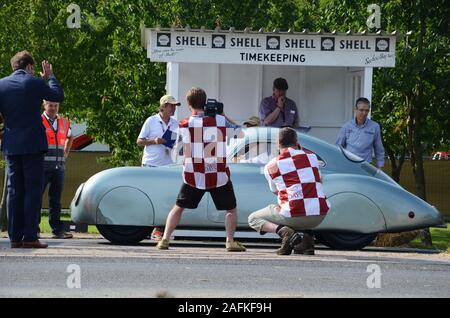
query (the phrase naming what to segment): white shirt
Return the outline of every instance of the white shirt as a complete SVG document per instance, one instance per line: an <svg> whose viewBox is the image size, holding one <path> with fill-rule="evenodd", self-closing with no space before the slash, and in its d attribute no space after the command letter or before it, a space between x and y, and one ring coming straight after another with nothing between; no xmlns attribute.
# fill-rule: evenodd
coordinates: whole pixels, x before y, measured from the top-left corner
<svg viewBox="0 0 450 318"><path fill-rule="evenodd" d="M141 139L152 140L156 138L162 138L163 134L169 129L171 131L175 133L178 127L178 122L173 118L171 116L167 125L162 119L159 113L149 117L144 123L138 137ZM172 159L170 155L170 149L163 145L159 144L160 145L148 145L144 147L144 151L142 159L142 164L152 166L161 166L171 164L173 163Z"/></svg>

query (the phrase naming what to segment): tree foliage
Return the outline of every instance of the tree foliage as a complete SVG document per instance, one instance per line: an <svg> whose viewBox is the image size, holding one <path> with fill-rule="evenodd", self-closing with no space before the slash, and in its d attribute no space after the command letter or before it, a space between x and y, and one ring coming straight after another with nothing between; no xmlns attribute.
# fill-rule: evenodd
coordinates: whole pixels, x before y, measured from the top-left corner
<svg viewBox="0 0 450 318"><path fill-rule="evenodd" d="M66 25L68 2L60 0L23 0L18 11L16 1L6 0L0 4L0 78L10 73L9 58L19 50L28 49L38 62L47 57L54 66L56 75L65 89L66 99L61 109L73 119L87 122L89 134L110 145L113 155L110 160L115 165L138 165L141 151L134 142L146 117L156 112L158 99L164 92L166 77L164 63L150 63L140 42L140 26L184 26L213 28L218 25L225 29L232 27L239 29L250 27L254 30L261 28L271 31L276 28L286 30L290 28L333 31L361 30L366 28L367 6L372 0L228 0L173 0L164 2L156 0L99 0L95 1L81 0L75 2L81 7L81 29L68 29ZM449 97L445 88L449 86L448 19L450 15L446 0L436 0L431 7L426 1L389 0L381 2L383 30L397 30L404 35L411 30L413 34L399 39L397 47L397 67L390 69L376 69L374 73L373 117L381 123L387 152L399 176L402 158L415 152L416 156L450 144Z"/></svg>

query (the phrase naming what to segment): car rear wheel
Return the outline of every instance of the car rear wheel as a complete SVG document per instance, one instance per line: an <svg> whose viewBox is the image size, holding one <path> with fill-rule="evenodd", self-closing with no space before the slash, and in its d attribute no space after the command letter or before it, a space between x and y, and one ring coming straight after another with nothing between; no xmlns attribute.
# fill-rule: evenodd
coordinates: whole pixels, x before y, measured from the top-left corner
<svg viewBox="0 0 450 318"><path fill-rule="evenodd" d="M370 244L376 237L378 233L364 234L359 233L335 232L323 232L321 233L316 233L316 237L319 242L333 249L342 250L359 250Z"/></svg>
<svg viewBox="0 0 450 318"><path fill-rule="evenodd" d="M152 227L137 226L111 225L96 225L97 228L101 235L111 242L121 244L130 244L137 243L141 241L150 235Z"/></svg>

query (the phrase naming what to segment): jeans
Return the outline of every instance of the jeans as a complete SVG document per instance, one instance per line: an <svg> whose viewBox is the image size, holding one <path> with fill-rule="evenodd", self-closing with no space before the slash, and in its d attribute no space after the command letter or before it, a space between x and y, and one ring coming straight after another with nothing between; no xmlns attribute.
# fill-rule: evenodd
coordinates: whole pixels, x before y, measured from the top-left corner
<svg viewBox="0 0 450 318"><path fill-rule="evenodd" d="M49 223L52 229L52 233L56 235L60 233L64 230L64 224L60 221L61 209L61 198L63 190L64 182L64 176L65 174L64 169L54 169L45 171L44 182L42 195L45 191L48 184L49 186L48 196L49 200Z"/></svg>

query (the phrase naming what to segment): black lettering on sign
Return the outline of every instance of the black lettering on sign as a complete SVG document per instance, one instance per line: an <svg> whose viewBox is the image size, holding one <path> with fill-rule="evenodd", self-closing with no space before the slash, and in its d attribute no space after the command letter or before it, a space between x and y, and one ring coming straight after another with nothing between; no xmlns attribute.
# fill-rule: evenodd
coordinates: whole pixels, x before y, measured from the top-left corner
<svg viewBox="0 0 450 318"><path fill-rule="evenodd" d="M289 38L285 40L285 48L290 48L297 49L295 48L302 49L312 49L316 48L315 44L313 39L289 39Z"/></svg>
<svg viewBox="0 0 450 318"><path fill-rule="evenodd" d="M252 48L257 48L261 47L260 39L258 38L242 38L234 37L236 38L231 38L231 47L235 47Z"/></svg>
<svg viewBox="0 0 450 318"><path fill-rule="evenodd" d="M348 39L350 40L341 40L340 43L340 49L351 50L372 50L371 46L370 48L369 40L352 40Z"/></svg>
<svg viewBox="0 0 450 318"><path fill-rule="evenodd" d="M240 52L241 61L262 62L268 62L287 63L285 62L292 63L304 63L306 60L306 56L303 54L292 54L270 53L248 53Z"/></svg>
<svg viewBox="0 0 450 318"><path fill-rule="evenodd" d="M192 36L177 36L176 39L176 45L183 46L207 46L206 42L204 37Z"/></svg>

